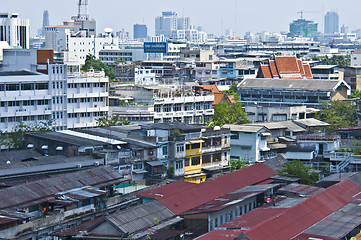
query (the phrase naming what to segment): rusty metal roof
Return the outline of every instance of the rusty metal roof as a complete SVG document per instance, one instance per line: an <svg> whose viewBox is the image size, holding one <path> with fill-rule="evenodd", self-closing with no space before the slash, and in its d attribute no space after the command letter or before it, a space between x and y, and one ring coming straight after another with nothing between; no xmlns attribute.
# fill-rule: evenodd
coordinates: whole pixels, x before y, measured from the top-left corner
<svg viewBox="0 0 361 240"><path fill-rule="evenodd" d="M243 187L257 184L277 174L261 162L250 166L224 175L207 181L200 184L182 184L175 182L162 187L139 193L138 196L156 199L176 214L180 214L189 210L197 207L219 197L237 190ZM178 188L180 184L182 187Z"/></svg>
<svg viewBox="0 0 361 240"><path fill-rule="evenodd" d="M59 175L59 176L30 182L20 185L3 189L0 190L0 209L22 206L31 206L40 202L44 199L56 193L66 191L72 189L86 186L111 185L115 182L119 183L125 181L120 174L111 167L108 166L104 167L99 167L92 169Z"/></svg>

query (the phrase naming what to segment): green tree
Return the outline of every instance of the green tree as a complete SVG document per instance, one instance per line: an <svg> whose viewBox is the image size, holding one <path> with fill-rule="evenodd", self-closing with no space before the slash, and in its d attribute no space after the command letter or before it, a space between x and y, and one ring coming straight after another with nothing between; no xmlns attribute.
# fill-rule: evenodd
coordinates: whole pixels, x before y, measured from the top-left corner
<svg viewBox="0 0 361 240"><path fill-rule="evenodd" d="M230 87L230 89L226 91L226 93L228 96L232 96L234 97L236 101L240 100L240 96L237 92L237 84L235 83L234 85L233 83Z"/></svg>
<svg viewBox="0 0 361 240"><path fill-rule="evenodd" d="M233 159L235 160L230 160L231 170L232 171L233 171L244 168L248 166L248 164L240 159Z"/></svg>
<svg viewBox="0 0 361 240"><path fill-rule="evenodd" d="M99 71L103 70L104 71L106 76L107 76L111 79L114 79L115 75L114 69L108 66L100 60L95 58L95 56L88 54L86 57L85 63L81 68L82 71L87 72L92 67L94 70Z"/></svg>
<svg viewBox="0 0 361 240"><path fill-rule="evenodd" d="M315 182L319 180L319 176L315 171L314 173L310 167L303 166L305 165L302 162L298 161L292 161L294 162L289 162L284 164L284 169L278 173L281 175L291 177L295 177L300 178L300 183L302 184L311 185L315 183Z"/></svg>
<svg viewBox="0 0 361 240"><path fill-rule="evenodd" d="M351 99L354 98L360 99L361 97L361 91L358 89L357 89L351 93L352 94L347 97Z"/></svg>
<svg viewBox="0 0 361 240"><path fill-rule="evenodd" d="M344 67L349 66L351 62L350 55L345 56L343 55L335 55L330 58L327 56L313 56L312 59L315 60L321 60L323 64L330 65L335 65Z"/></svg>
<svg viewBox="0 0 361 240"><path fill-rule="evenodd" d="M214 109L213 122L210 123L211 126L222 126L226 124L242 124L247 123L250 121L246 118L246 114L240 102L238 102L230 104L223 102L225 103L220 103L215 106Z"/></svg>
<svg viewBox="0 0 361 240"><path fill-rule="evenodd" d="M22 149L25 136L26 133L33 132L40 132L51 131L52 129L52 121L43 122L43 121L39 122L35 125L29 125L23 124L25 123L21 121L16 124L16 125L12 130L11 132L6 132L0 131L0 145L5 146L9 149L11 148L14 149Z"/></svg>
<svg viewBox="0 0 361 240"><path fill-rule="evenodd" d="M115 115L111 116L107 114L106 115L97 119L96 122L98 127L105 127L114 126L129 125L129 121L128 123L127 121L122 119L119 115Z"/></svg>
<svg viewBox="0 0 361 240"><path fill-rule="evenodd" d="M315 114L316 119L329 123L331 126L327 127L326 131L331 132L336 129L348 127L357 126L357 106L344 101L331 101L330 103L324 102L323 107L325 108Z"/></svg>

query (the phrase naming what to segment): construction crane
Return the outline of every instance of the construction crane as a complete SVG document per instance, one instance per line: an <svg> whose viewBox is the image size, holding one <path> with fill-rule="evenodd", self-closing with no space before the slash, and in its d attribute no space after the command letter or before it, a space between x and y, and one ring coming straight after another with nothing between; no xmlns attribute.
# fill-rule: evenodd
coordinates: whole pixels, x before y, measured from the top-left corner
<svg viewBox="0 0 361 240"><path fill-rule="evenodd" d="M303 19L303 13L319 13L319 11L304 11L302 10L296 13L300 14L300 19Z"/></svg>

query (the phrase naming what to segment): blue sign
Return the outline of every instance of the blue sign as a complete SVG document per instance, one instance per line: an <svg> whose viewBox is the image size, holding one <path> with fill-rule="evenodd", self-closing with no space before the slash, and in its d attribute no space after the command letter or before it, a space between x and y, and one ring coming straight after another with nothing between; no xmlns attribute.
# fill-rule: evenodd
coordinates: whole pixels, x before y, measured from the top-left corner
<svg viewBox="0 0 361 240"><path fill-rule="evenodd" d="M144 45L144 52L147 53L167 53L168 51L168 43L166 42L145 42Z"/></svg>

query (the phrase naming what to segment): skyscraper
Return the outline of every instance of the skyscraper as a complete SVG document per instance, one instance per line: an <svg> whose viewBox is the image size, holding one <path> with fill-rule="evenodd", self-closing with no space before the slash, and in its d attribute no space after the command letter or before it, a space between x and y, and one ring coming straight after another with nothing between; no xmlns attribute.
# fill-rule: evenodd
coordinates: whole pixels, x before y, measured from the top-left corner
<svg viewBox="0 0 361 240"><path fill-rule="evenodd" d="M176 12L166 11L167 12L162 12L162 16L158 17L156 17L155 22L155 35L158 36L163 35L167 38L171 37L171 32L174 30L189 30L190 28L190 22L189 17L178 17L177 13Z"/></svg>
<svg viewBox="0 0 361 240"><path fill-rule="evenodd" d="M46 9L43 13L43 18L42 33L43 37L45 34L45 27L48 26L49 26L49 14L47 10Z"/></svg>
<svg viewBox="0 0 361 240"><path fill-rule="evenodd" d="M339 32L339 17L337 12L331 11L332 12L327 12L327 14L325 16L325 24L324 33L327 34L332 34L336 32Z"/></svg>
<svg viewBox="0 0 361 240"><path fill-rule="evenodd" d="M133 37L134 39L145 38L147 37L147 26L144 24L134 24L133 27Z"/></svg>

